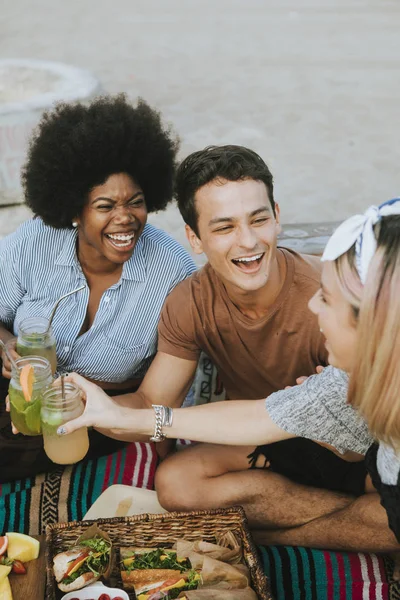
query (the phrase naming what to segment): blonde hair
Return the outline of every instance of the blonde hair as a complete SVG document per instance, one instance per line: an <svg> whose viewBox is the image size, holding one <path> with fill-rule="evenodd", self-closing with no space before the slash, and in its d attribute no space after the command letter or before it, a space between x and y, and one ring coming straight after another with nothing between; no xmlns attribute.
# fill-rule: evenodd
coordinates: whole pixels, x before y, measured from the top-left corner
<svg viewBox="0 0 400 600"><path fill-rule="evenodd" d="M355 251L354 247L333 262L342 292L351 305L354 318L357 322L357 346L354 367L350 375L348 402L362 414L375 438L398 448L400 447L400 265L400 216L383 217L375 229L378 244L376 252L370 264L365 285L362 285L355 266Z"/></svg>

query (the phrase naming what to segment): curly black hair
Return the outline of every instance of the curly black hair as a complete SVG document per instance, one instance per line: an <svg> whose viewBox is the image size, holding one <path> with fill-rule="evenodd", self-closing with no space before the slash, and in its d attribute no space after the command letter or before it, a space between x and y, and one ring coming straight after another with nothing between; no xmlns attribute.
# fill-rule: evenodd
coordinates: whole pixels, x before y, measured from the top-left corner
<svg viewBox="0 0 400 600"><path fill-rule="evenodd" d="M169 127L162 125L160 114L140 98L135 108L128 102L125 95L98 97L88 105L59 103L53 110L45 112L30 142L27 161L21 172L26 204L49 225L58 228L71 227L72 220L80 215L91 189L102 184L114 173L127 173L143 190L148 212L163 210L172 198L174 177L179 140Z"/></svg>

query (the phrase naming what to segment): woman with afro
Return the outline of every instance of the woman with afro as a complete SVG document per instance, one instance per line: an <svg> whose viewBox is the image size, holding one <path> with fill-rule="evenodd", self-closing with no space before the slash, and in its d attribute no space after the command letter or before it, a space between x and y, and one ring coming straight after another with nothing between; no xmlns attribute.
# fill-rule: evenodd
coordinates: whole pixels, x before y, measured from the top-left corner
<svg viewBox="0 0 400 600"><path fill-rule="evenodd" d="M162 122L159 114L141 99L135 107L122 96L97 98L90 104L60 104L44 115L32 138L22 176L26 202L35 215L0 243L0 339L12 345L22 320L31 317L49 317L56 299L83 285L82 290L66 298L58 307L52 325L57 344L57 369L59 373L76 371L95 382L112 394L137 388L156 352L158 318L166 296L182 280L195 271L194 263L184 249L164 232L146 223L148 213L165 209L172 197L178 140ZM0 482L29 477L55 467L44 454L41 437L12 436L9 418L4 412L0 416L0 448L6 449L0 455ZM110 453L123 444L92 431L89 458ZM3 353L3 398L6 393L11 368L7 358Z"/></svg>

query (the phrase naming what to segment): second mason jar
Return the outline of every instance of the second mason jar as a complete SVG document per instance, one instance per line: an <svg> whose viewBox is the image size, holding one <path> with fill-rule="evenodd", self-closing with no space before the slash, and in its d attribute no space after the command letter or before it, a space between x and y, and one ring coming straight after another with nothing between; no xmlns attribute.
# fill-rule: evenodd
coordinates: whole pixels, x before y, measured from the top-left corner
<svg viewBox="0 0 400 600"><path fill-rule="evenodd" d="M56 341L51 328L49 328L49 320L41 317L29 317L21 321L18 330L18 335L16 348L17 352L20 356L27 356L29 355L42 356L50 362L53 375L57 368Z"/></svg>
<svg viewBox="0 0 400 600"><path fill-rule="evenodd" d="M88 432L86 427L80 429L68 435L60 436L56 433L59 426L81 415L84 410L84 405L82 401L79 389L72 383L66 382L64 385L64 393L61 387L51 387L43 394L41 413L42 431L44 442L44 449L48 457L55 463L64 465L67 464L73 464L83 459L87 453L89 448L89 443Z"/></svg>

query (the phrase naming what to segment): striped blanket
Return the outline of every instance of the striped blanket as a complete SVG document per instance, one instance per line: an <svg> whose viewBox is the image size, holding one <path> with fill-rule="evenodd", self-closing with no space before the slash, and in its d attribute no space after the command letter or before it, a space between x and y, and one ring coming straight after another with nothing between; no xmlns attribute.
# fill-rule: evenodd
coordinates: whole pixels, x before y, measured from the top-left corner
<svg viewBox="0 0 400 600"><path fill-rule="evenodd" d="M90 507L105 489L114 484L123 484L152 489L158 456L149 444L133 443L112 454L95 459L83 461L74 466L60 467L48 473L0 485L0 532L17 531L33 535L42 533L48 523L81 520Z"/></svg>
<svg viewBox="0 0 400 600"><path fill-rule="evenodd" d="M80 520L103 491L112 484L123 484L152 489L157 461L157 457L153 447L149 444L133 443L114 453L97 459L84 461L74 466L61 467L49 473L5 484L0 485L0 533L8 531L19 531L25 533L40 534L48 523ZM259 549L266 573L269 577L274 598L280 600L400 600L400 586L391 582L392 565L389 560L372 554L331 552L295 547L260 547Z"/></svg>
<svg viewBox="0 0 400 600"><path fill-rule="evenodd" d="M400 598L400 587L398 583L393 583L391 577L393 568L392 561L386 558L372 554L335 552L296 547L278 546L280 547L263 547L259 548L265 571L271 581L271 587L275 600L394 600Z"/></svg>

